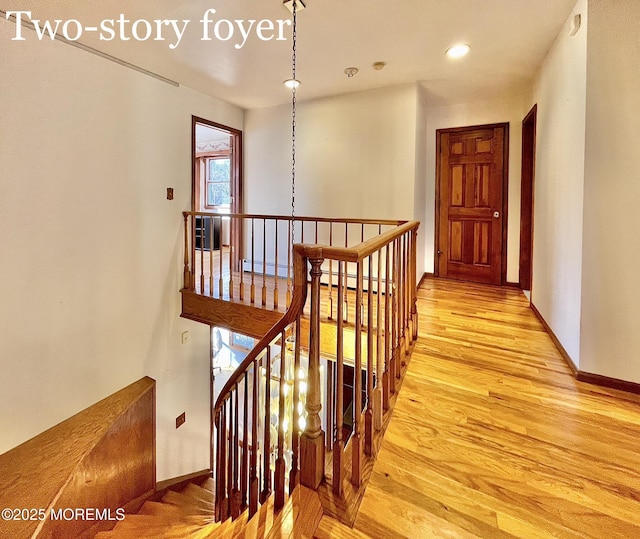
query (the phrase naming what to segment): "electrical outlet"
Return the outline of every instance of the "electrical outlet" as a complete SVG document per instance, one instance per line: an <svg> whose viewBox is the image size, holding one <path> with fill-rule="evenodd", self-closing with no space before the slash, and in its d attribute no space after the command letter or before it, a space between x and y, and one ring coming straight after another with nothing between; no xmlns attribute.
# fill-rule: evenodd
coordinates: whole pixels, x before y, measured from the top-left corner
<svg viewBox="0 0 640 539"><path fill-rule="evenodd" d="M179 415L176 419L176 429L183 425L186 421L186 414L184 411L183 413Z"/></svg>

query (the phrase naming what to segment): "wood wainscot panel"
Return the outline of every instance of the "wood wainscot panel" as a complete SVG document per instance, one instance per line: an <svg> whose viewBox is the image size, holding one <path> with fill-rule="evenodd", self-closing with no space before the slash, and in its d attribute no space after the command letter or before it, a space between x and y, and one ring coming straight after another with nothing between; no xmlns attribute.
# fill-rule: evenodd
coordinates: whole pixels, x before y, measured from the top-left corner
<svg viewBox="0 0 640 539"><path fill-rule="evenodd" d="M41 537L53 538L74 537L95 526L97 520L103 520L106 530L115 525L119 510L136 498L153 493L155 486L155 380L145 377L4 454L0 456L0 507L8 508L42 509L47 516L35 520L3 521L1 536L14 538Z"/></svg>

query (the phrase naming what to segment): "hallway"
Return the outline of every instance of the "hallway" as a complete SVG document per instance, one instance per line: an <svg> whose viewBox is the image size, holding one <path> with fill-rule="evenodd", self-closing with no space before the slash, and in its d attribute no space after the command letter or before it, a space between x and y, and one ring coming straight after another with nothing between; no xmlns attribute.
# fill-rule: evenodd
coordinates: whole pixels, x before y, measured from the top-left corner
<svg viewBox="0 0 640 539"><path fill-rule="evenodd" d="M576 381L519 290L428 279L418 291L419 338L355 524L355 532L349 533L325 516L317 533L318 537L363 537L357 531L374 538L465 537L502 538L566 537L621 538L640 537L640 397Z"/></svg>

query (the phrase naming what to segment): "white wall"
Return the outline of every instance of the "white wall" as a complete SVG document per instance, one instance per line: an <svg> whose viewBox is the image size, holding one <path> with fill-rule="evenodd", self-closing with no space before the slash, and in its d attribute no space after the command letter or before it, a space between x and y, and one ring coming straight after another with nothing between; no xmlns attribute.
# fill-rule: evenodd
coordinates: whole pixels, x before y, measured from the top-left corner
<svg viewBox="0 0 640 539"><path fill-rule="evenodd" d="M509 126L508 205L507 270L507 282L519 283L519 257L521 145L522 120L526 112L523 108L524 97L512 92L488 101L471 102L455 105L427 107L427 115L426 168L427 172L425 205L428 216L421 230L425 243L425 266L427 272L434 272L435 240L435 196L436 174L436 131L440 129L508 122Z"/></svg>
<svg viewBox="0 0 640 539"><path fill-rule="evenodd" d="M416 85L410 84L298 103L297 119L296 214L332 217L412 219L414 214L414 196L416 137ZM245 120L245 211L252 213L268 213L291 214L291 106L285 105L248 111Z"/></svg>
<svg viewBox="0 0 640 539"><path fill-rule="evenodd" d="M584 371L640 383L640 283L638 279L640 256L638 233L640 226L640 182L637 159L640 142L640 71L638 67L640 44L637 33L640 26L640 3L636 0L589 0L586 136L582 286L582 312L581 367Z"/></svg>
<svg viewBox="0 0 640 539"><path fill-rule="evenodd" d="M3 19L0 23L0 100L2 104L0 135L0 349L2 369L0 383L0 453L7 450L147 374L157 380L158 476L160 480L209 467L208 327L179 318L182 263L182 211L191 207L191 114L242 129L243 111L184 88L174 87L59 42L11 41L15 26ZM175 417L186 410L187 423L176 431ZM181 346L179 334L186 329L192 333L190 343ZM166 201L166 187L175 187L175 201Z"/></svg>
<svg viewBox="0 0 640 539"><path fill-rule="evenodd" d="M576 365L580 366L580 330L582 254L583 196L585 144L587 36L587 1L580 0L563 28L546 58L535 80L532 103L538 103L536 165L535 178L532 301L544 318ZM569 36L570 21L577 12L582 14L582 27L574 37Z"/></svg>
<svg viewBox="0 0 640 539"><path fill-rule="evenodd" d="M434 221L433 208L424 203L427 198L427 187L429 175L428 162L428 150L427 143L428 137L427 124L428 104L426 92L423 86L417 85L416 126L416 140L414 198L414 218L422 223L418 232L417 255L417 277L419 281L426 271L433 272L433 269L426 270L427 253L426 248L428 240L427 233L430 224Z"/></svg>

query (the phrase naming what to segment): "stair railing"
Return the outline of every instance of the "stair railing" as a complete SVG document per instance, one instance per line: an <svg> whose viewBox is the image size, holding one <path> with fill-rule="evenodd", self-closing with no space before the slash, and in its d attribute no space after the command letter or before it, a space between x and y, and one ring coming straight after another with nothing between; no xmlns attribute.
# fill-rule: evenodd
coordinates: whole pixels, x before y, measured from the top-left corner
<svg viewBox="0 0 640 539"><path fill-rule="evenodd" d="M325 478L325 451L331 451L333 460L332 485L334 493L341 495L347 469L351 470L350 482L359 487L363 476L363 456L375 456L374 433L381 428L411 343L417 336L416 285L416 254L417 222L395 223L369 222L379 233L365 240L362 224L361 242L352 247L296 244L292 247L292 290L289 309L258 343L236 370L221 392L215 406L216 519L237 518L246 507L250 518L273 491L275 509L281 508L297 482L316 490ZM193 272L185 258L185 287L193 285ZM350 447L351 467L345 464L346 447ZM349 243L348 219L345 227L344 242ZM309 289L311 294L308 309L304 310Z"/></svg>
<svg viewBox="0 0 640 539"><path fill-rule="evenodd" d="M297 404L300 400L301 388L307 382L298 374L301 367L300 320L307 294L306 260L304 246L295 245L293 249L293 292L288 310L257 344L238 367L221 391L214 408L215 433L215 473L216 481L215 512L216 520L221 521L229 517L236 518L247 508L250 519L271 494L275 493L274 507L278 509L284 505L286 493L292 491L298 480L298 442L300 431L299 422L293 420L297 414ZM289 485L284 484L288 474ZM274 400L277 404L271 408Z"/></svg>
<svg viewBox="0 0 640 539"><path fill-rule="evenodd" d="M283 312L290 303L293 290L293 271L291 231L293 225L296 236L293 243L323 245L348 248L379 235L381 231L391 230L404 222L395 220L339 219L313 217L252 214L224 214L209 212L183 212L184 224L184 289L209 297L242 302ZM323 269L326 284L334 284L336 276L334 261L328 260Z"/></svg>

